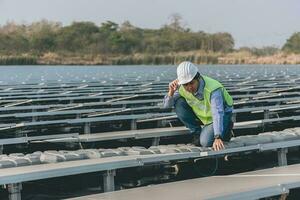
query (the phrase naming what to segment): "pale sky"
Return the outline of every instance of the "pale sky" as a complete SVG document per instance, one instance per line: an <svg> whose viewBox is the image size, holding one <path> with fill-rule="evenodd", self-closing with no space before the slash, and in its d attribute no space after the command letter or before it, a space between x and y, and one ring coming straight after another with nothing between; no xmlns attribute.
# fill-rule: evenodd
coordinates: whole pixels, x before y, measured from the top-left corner
<svg viewBox="0 0 300 200"><path fill-rule="evenodd" d="M99 25L103 22L110 20L120 24L128 19L134 25L143 28L159 28L164 24L168 23L172 14L177 13L181 15L186 25L194 31L202 31L211 33L220 32L229 32L235 39L236 48L243 46L255 47L270 46L281 47L290 36L295 32L300 32L300 0L0 0L0 25L4 25L8 21L13 21L19 23L29 23L43 19L62 22L64 25L68 25L74 21L92 21Z"/></svg>

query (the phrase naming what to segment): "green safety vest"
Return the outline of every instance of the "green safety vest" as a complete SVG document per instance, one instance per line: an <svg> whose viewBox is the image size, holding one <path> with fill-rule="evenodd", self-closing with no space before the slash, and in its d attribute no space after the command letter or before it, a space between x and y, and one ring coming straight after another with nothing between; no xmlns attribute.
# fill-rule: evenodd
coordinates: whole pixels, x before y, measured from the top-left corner
<svg viewBox="0 0 300 200"><path fill-rule="evenodd" d="M206 76L202 76L204 83L203 99L199 99L196 97L191 93L185 90L183 86L180 86L179 90L179 94L185 99L196 115L202 122L204 125L212 123L212 119L211 106L210 100L212 92L216 90L221 88L222 93L224 101L228 106L232 106L233 104L233 100L232 98L222 84L216 80Z"/></svg>

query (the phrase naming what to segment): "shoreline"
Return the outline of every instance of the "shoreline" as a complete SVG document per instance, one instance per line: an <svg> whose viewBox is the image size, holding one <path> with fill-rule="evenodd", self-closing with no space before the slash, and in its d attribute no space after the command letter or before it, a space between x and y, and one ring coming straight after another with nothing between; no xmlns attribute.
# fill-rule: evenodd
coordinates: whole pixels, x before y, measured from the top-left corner
<svg viewBox="0 0 300 200"><path fill-rule="evenodd" d="M183 61L190 61L199 65L203 64L208 65L281 65L296 65L300 64L300 54L285 53L281 52L273 55L261 56L257 56L246 52L220 53L210 52L197 52L186 52L150 55L148 54L118 55L93 55L89 54L82 55L68 54L68 55L52 53L51 52L41 55L31 55L27 54L17 55L0 55L0 66L15 65L67 65L73 66L78 65L82 66L86 65L90 66L113 65L176 65Z"/></svg>

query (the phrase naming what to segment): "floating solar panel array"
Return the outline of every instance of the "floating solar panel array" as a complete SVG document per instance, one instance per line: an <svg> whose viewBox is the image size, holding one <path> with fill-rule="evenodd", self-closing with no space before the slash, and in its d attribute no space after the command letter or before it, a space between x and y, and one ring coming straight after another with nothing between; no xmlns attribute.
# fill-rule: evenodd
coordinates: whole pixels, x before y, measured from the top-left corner
<svg viewBox="0 0 300 200"><path fill-rule="evenodd" d="M162 101L167 92L169 82L176 78L175 74L176 68L172 66L150 67L107 67L91 68L87 71L80 68L69 68L74 70L54 68L48 77L39 70L40 76L30 72L1 79L0 87L0 142L1 152L10 154L0 156L0 168L18 167L22 166L78 160L84 159L120 156L148 155L175 154L171 159L180 159L189 158L190 154L185 157L181 153L196 153L198 158L200 154L215 156L214 152L210 149L188 145L176 145L181 143L182 136L188 136L189 132L181 123L172 109L163 108ZM300 84L299 69L295 66L263 66L259 67L249 66L224 66L216 67L212 66L199 68L200 72L219 80L228 90L234 100L234 132L236 136L226 147L237 151L262 150L261 144L269 144L263 148L278 149L276 145L271 147L267 146L274 143L283 148L299 145L299 132L298 128L288 129L298 126L300 119ZM131 147L116 146L109 148L107 141L120 141L127 146L126 139L135 139L130 141L130 145L135 145L135 140L146 139L151 139L150 143L143 143L145 146ZM27 146L19 144L29 144L39 151L28 154L20 153L14 153L14 150L28 152ZM53 151L45 149L49 144L60 144L60 150ZM281 151L278 157L281 164L286 164L285 152ZM74 143L79 144L73 148L82 148L74 151L63 150ZM96 144L95 149L85 149L83 143ZM160 139L164 139L165 144L171 138L168 146L160 145ZM18 83L19 78L24 81Z"/></svg>
<svg viewBox="0 0 300 200"><path fill-rule="evenodd" d="M35 83L30 79L33 75L29 73L27 80L30 83L14 84L4 84L4 81L0 86L0 131L2 139L18 137L73 133L96 133L148 128L157 128L182 125L172 110L162 108L162 100L167 91L168 84L175 76L175 67L158 67L151 68L125 67L119 70L115 69L111 71L104 67L92 74L88 71L80 76L81 69L77 69L75 74L56 68L53 76L62 78L63 74L56 72L61 71L68 77L65 82L45 79L46 75L41 75L40 83ZM261 120L275 119L265 123L263 128L267 128L270 124L287 122L286 125L280 126L281 129L292 126L298 119L298 109L300 105L299 85L300 79L295 68L280 68L276 66L251 69L250 67L240 67L238 71L232 67L224 66L199 69L201 73L209 75L217 79L224 84L234 99L234 115L236 122L245 122ZM92 78L97 76L99 80Z"/></svg>

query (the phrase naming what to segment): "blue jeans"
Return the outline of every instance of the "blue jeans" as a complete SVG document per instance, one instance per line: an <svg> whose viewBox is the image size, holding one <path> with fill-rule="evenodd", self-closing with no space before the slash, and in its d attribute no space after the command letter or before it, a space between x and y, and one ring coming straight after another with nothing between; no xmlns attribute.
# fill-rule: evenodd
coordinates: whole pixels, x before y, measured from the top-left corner
<svg viewBox="0 0 300 200"><path fill-rule="evenodd" d="M189 106L184 98L181 97L176 100L175 105L175 111L178 117L183 124L188 128L189 128L191 133L194 134L199 135L199 141L201 146L206 147L211 147L214 141L214 136L213 123L209 124L202 127L200 126L200 122L190 106ZM231 113L226 113L224 114L223 123L223 127L222 140L225 141L229 141L231 137L231 131L233 126L232 117L232 113L230 112Z"/></svg>

